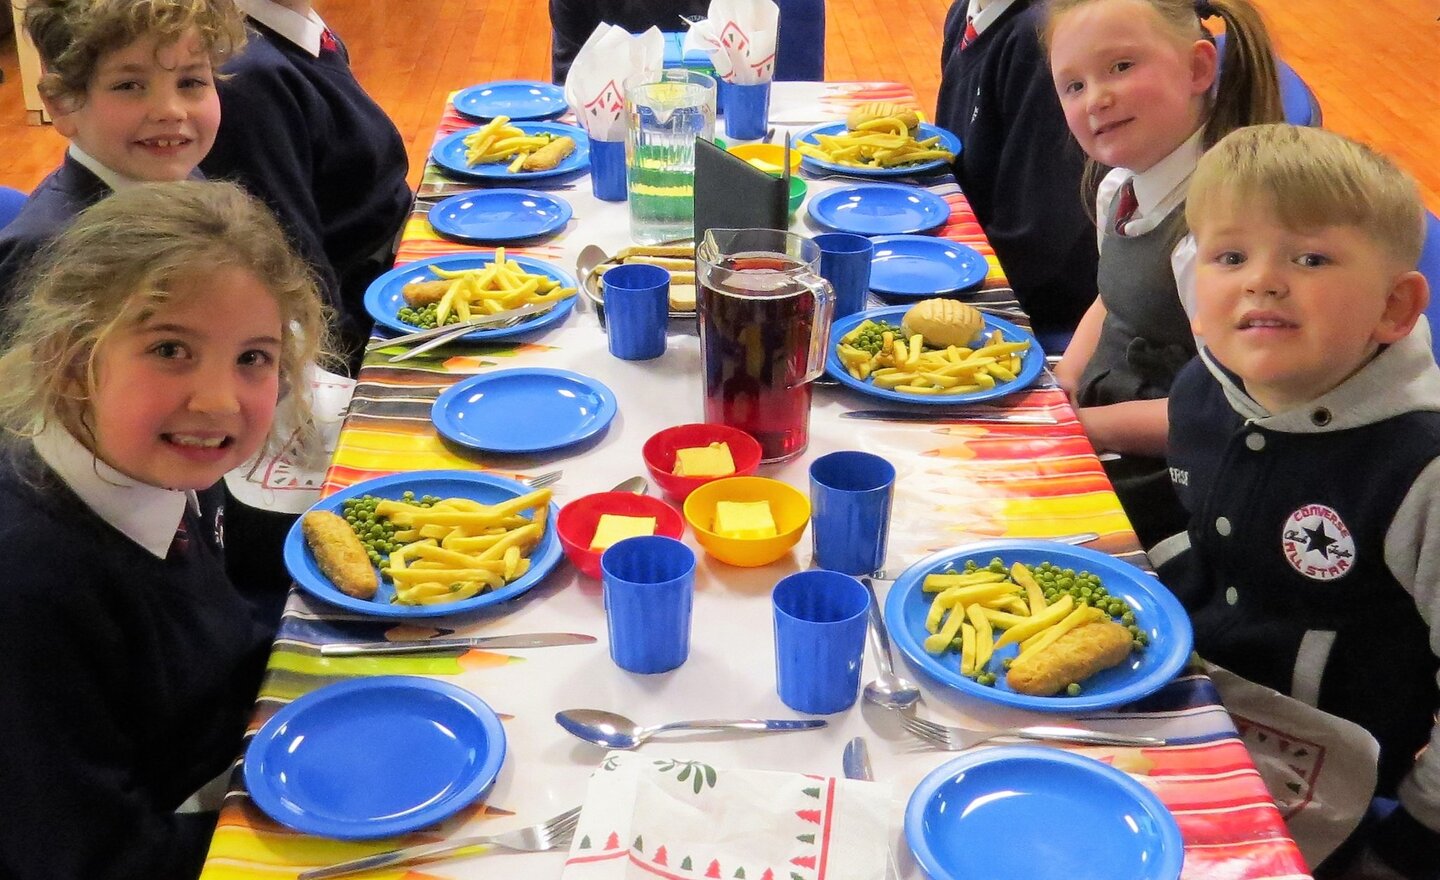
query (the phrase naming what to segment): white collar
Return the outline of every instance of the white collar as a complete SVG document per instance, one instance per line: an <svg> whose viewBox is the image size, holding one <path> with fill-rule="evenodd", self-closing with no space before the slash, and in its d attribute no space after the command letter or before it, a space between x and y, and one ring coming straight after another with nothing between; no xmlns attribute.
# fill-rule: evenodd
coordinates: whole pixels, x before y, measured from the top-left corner
<svg viewBox="0 0 1440 880"><path fill-rule="evenodd" d="M1204 150L1202 145L1203 127L1195 132L1173 151L1146 171L1132 176L1137 205L1136 218L1148 217L1160 210L1159 217L1163 217L1183 199L1188 181Z"/></svg>
<svg viewBox="0 0 1440 880"><path fill-rule="evenodd" d="M188 502L198 512L198 499L193 492L160 488L130 478L101 461L66 429L51 421L33 440L36 452L82 501L105 521L156 557L166 559Z"/></svg>
<svg viewBox="0 0 1440 880"><path fill-rule="evenodd" d="M1014 4L1015 0L992 0L981 10L977 10L978 0L969 0L967 11L969 20L973 25L978 33L982 33L1011 6Z"/></svg>
<svg viewBox="0 0 1440 880"><path fill-rule="evenodd" d="M321 49L321 38L326 29L325 22L312 10L304 15L270 0L237 0L237 6L247 15L255 19L288 41L315 57L319 57Z"/></svg>
<svg viewBox="0 0 1440 880"><path fill-rule="evenodd" d="M68 147L68 153L75 161L93 173L114 192L122 189L139 185L141 181L134 180L115 171L88 154L72 141Z"/></svg>

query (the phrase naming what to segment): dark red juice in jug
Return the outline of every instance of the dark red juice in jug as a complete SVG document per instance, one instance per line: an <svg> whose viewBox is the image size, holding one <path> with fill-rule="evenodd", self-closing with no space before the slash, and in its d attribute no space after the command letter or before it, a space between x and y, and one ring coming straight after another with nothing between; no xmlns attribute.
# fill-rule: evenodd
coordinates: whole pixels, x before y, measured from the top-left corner
<svg viewBox="0 0 1440 880"><path fill-rule="evenodd" d="M786 275L805 268L799 263L774 254L761 256L742 255L723 259L708 283L699 285L698 304L705 379L705 420L742 429L759 441L765 461L787 459L803 451L808 441L808 420L812 394L809 382L804 383L815 311L815 294Z"/></svg>

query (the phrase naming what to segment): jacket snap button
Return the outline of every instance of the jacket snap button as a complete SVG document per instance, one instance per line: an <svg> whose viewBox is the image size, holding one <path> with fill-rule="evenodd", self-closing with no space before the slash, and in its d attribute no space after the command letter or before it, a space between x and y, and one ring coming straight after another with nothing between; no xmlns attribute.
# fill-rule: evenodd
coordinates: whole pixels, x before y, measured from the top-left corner
<svg viewBox="0 0 1440 880"><path fill-rule="evenodd" d="M1225 599L1228 605L1235 606L1238 602L1238 590L1232 586L1227 588L1225 595Z"/></svg>
<svg viewBox="0 0 1440 880"><path fill-rule="evenodd" d="M1215 523L1215 527L1218 533L1222 536L1230 536L1233 527L1227 517L1218 517Z"/></svg>
<svg viewBox="0 0 1440 880"><path fill-rule="evenodd" d="M1259 451L1263 450L1266 444L1265 438L1262 434L1256 433L1252 433L1246 436L1245 444L1252 451Z"/></svg>

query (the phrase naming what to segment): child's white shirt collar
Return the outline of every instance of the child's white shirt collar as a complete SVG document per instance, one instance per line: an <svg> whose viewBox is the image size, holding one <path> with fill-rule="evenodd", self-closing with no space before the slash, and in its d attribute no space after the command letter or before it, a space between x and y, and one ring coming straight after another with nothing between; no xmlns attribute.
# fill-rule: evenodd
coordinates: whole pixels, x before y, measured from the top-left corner
<svg viewBox="0 0 1440 880"><path fill-rule="evenodd" d="M255 19L288 41L315 57L319 57L321 49L321 38L328 27L313 9L306 14L302 14L269 0L237 0L237 5L243 13Z"/></svg>
<svg viewBox="0 0 1440 880"><path fill-rule="evenodd" d="M193 491L165 489L140 482L123 474L100 460L66 429L52 421L33 441L37 454L67 485L81 500L104 520L157 558L165 559L170 550L187 503L198 512L198 499Z"/></svg>
<svg viewBox="0 0 1440 880"><path fill-rule="evenodd" d="M119 191L125 188L138 185L141 181L134 180L111 169L87 153L72 141L68 147L68 153L75 161L93 173L113 191Z"/></svg>
<svg viewBox="0 0 1440 880"><path fill-rule="evenodd" d="M968 18L978 33L982 33L1011 6L1014 4L1015 0L989 0L981 10L979 0L969 0L967 10Z"/></svg>
<svg viewBox="0 0 1440 880"><path fill-rule="evenodd" d="M1102 243L1106 231L1111 228L1113 217L1112 209L1116 195L1126 180L1133 180L1137 208L1130 221L1125 224L1125 235L1130 236L1142 235L1154 229L1186 196L1189 179L1204 150L1202 144L1203 126L1172 152L1144 172L1137 174L1125 168L1112 169L1102 181L1097 191L1098 238Z"/></svg>

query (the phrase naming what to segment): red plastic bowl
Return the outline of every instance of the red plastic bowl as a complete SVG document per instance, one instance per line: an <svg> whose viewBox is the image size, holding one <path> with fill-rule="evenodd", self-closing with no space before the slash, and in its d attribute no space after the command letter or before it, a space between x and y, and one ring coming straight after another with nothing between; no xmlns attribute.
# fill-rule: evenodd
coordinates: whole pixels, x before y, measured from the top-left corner
<svg viewBox="0 0 1440 880"><path fill-rule="evenodd" d="M647 440L642 449L643 458L652 478L671 499L681 503L698 487L721 477L694 477L673 475L677 449L707 446L714 442L724 442L728 445L736 469L734 473L726 476L745 476L755 474L760 463L761 448L758 442L746 432L725 425L700 423L680 425L664 429Z"/></svg>
<svg viewBox="0 0 1440 880"><path fill-rule="evenodd" d="M628 492L604 492L584 496L573 501L561 508L556 520L556 529L566 556L584 574L592 578L601 578L600 561L602 552L589 549L602 514L656 517L656 534L678 539L683 536L685 526L681 513L660 499Z"/></svg>

